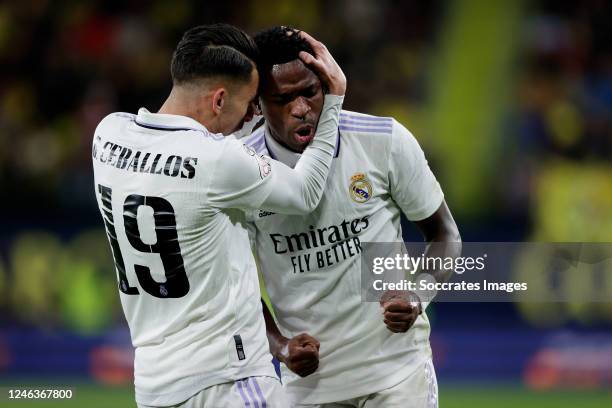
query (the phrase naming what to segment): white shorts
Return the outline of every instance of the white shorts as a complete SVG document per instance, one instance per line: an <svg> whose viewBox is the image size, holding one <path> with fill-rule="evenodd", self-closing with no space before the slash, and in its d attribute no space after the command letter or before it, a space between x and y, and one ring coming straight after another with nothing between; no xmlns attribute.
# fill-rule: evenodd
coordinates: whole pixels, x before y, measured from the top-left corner
<svg viewBox="0 0 612 408"><path fill-rule="evenodd" d="M410 408L438 408L438 390L437 381L432 360L429 359L408 377L394 386L376 393L347 400L330 403L320 404L305 404L293 403L292 407L301 408Z"/></svg>
<svg viewBox="0 0 612 408"><path fill-rule="evenodd" d="M285 393L279 380L276 378L264 376L255 376L246 378L232 382L224 383L212 386L204 389L187 400L177 405L172 406L172 408L285 408L289 406ZM153 407L145 405L137 404L138 408L153 408Z"/></svg>

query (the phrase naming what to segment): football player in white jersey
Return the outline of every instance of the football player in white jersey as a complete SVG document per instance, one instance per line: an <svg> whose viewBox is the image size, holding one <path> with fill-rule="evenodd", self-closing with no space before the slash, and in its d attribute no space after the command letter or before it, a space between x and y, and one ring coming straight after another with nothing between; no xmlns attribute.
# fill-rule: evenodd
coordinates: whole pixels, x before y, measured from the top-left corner
<svg viewBox="0 0 612 408"><path fill-rule="evenodd" d="M422 232L427 241L460 242L458 230L444 199L442 191L416 140L406 128L393 119L342 110L339 125L339 139L323 198L317 208L309 215L282 215L265 207L247 214L251 239L275 314L276 323L264 305L271 352L281 361L282 381L295 407L428 407L437 405L437 387L429 341L429 324L423 304L413 302L414 293L384 293L378 303L361 302L359 257L362 242L402 242L400 214L404 213ZM304 153L320 117L325 86L299 58L311 50L308 43L291 28L275 27L254 36L260 52L260 101L265 123L244 141L258 151L293 166ZM459 245L455 244L447 255L456 257ZM449 276L435 276L439 281Z"/></svg>
<svg viewBox="0 0 612 408"><path fill-rule="evenodd" d="M134 371L136 400L139 407L286 407L284 396L271 361L260 300L257 273L244 223L246 210L264 206L280 213L303 214L313 210L320 200L336 145L338 119L345 88L344 75L324 46L314 40L309 63L329 89L316 135L297 166L293 168L259 155L229 135L249 119L258 85L257 50L251 38L239 29L224 24L195 27L186 32L175 50L171 64L173 89L157 114L142 108L137 115L116 112L104 118L95 131L92 151L96 194L115 262L122 305L135 349Z"/></svg>

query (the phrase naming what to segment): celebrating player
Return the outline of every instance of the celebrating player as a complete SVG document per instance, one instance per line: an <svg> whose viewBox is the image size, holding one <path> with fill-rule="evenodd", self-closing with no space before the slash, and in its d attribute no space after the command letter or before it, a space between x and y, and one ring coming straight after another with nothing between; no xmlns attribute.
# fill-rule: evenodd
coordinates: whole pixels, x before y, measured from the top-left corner
<svg viewBox="0 0 612 408"><path fill-rule="evenodd" d="M362 242L402 242L400 212L416 224L427 241L460 242L459 232L443 198L442 191L417 142L410 132L394 119L342 111L339 126L339 139L323 199L317 208L309 215L281 215L264 206L249 214L251 237L279 327L266 309L266 325L272 353L282 362L282 378L294 406L303 407L424 407L437 405L437 387L429 343L429 324L426 314L421 312L425 305L410 303L409 293L385 294L379 303L362 303L360 293L360 270L358 259ZM307 65L312 51L307 41L292 28L276 27L260 33L255 37L260 53L260 100L265 124L244 140L257 150L293 167L303 155L321 118L325 86Z"/></svg>
<svg viewBox="0 0 612 408"><path fill-rule="evenodd" d="M157 114L140 108L138 114L114 113L102 120L95 132L92 151L96 194L115 262L122 305L135 349L135 379L136 401L140 407L165 407L179 404L183 407L286 407L283 393L271 363L260 300L257 274L244 224L244 210L263 207L282 213L304 214L314 209L320 200L335 148L339 112L345 89L344 75L326 49L311 39L312 53L307 63L328 87L316 135L294 169L256 154L233 137L224 137L237 129L251 116L258 83L256 66L257 50L253 40L240 30L228 25L197 26L186 32L176 48L171 63L172 91Z"/></svg>

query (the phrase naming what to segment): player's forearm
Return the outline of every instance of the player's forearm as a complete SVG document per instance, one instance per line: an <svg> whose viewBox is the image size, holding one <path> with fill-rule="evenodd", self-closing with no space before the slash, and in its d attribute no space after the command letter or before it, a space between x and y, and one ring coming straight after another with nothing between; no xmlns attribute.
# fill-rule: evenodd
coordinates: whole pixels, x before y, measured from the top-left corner
<svg viewBox="0 0 612 408"><path fill-rule="evenodd" d="M462 248L461 239L457 231L456 235L453 231L449 231L436 237L428 243L424 256L427 258L436 258L438 257L443 259L460 257ZM427 271L427 273L431 274L437 282L445 282L449 280L452 275L453 271L449 269L435 269L437 270Z"/></svg>
<svg viewBox="0 0 612 408"><path fill-rule="evenodd" d="M425 259L454 259L460 256L462 247L461 238L457 231L449 230L433 238L427 245L424 255ZM432 282L445 282L449 280L453 273L452 269L439 268L441 269L425 270L417 271L417 281L426 280ZM436 291L420 290L415 291L421 304L421 310L425 310L429 304L433 301L436 295Z"/></svg>
<svg viewBox="0 0 612 408"><path fill-rule="evenodd" d="M455 258L460 257L462 248L461 237L458 228L446 203L443 201L437 211L425 220L416 222L417 227L420 229L425 239L428 243L424 255L426 259L433 259L438 258L442 259ZM417 273L417 280L425 279L437 282L445 282L449 280L453 273L453 269L447 269L442 268L424 271L422 270ZM424 291L426 292L416 292L425 308L433 299L436 293Z"/></svg>
<svg viewBox="0 0 612 408"><path fill-rule="evenodd" d="M286 354L285 350L289 341L290 340L282 335L266 303L262 299L262 307L266 328L266 332L269 343L270 353L281 362L284 362L284 358Z"/></svg>
<svg viewBox="0 0 612 408"><path fill-rule="evenodd" d="M315 136L311 144L304 152L293 170L277 162L273 162L272 172L275 176L274 188L261 206L268 210L285 214L306 214L312 212L318 205L322 197L336 147L338 131L339 114L342 106L343 96L326 95L324 105Z"/></svg>

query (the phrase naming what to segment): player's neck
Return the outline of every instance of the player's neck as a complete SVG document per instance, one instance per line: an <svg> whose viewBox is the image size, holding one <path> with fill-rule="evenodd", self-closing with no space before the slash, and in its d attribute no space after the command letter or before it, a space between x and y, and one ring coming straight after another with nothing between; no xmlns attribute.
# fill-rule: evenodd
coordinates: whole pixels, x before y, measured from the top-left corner
<svg viewBox="0 0 612 408"><path fill-rule="evenodd" d="M201 95L174 87L168 97L158 111L158 113L163 114L186 116L195 120L208 128L207 124L210 120L206 114L200 107L201 105Z"/></svg>

